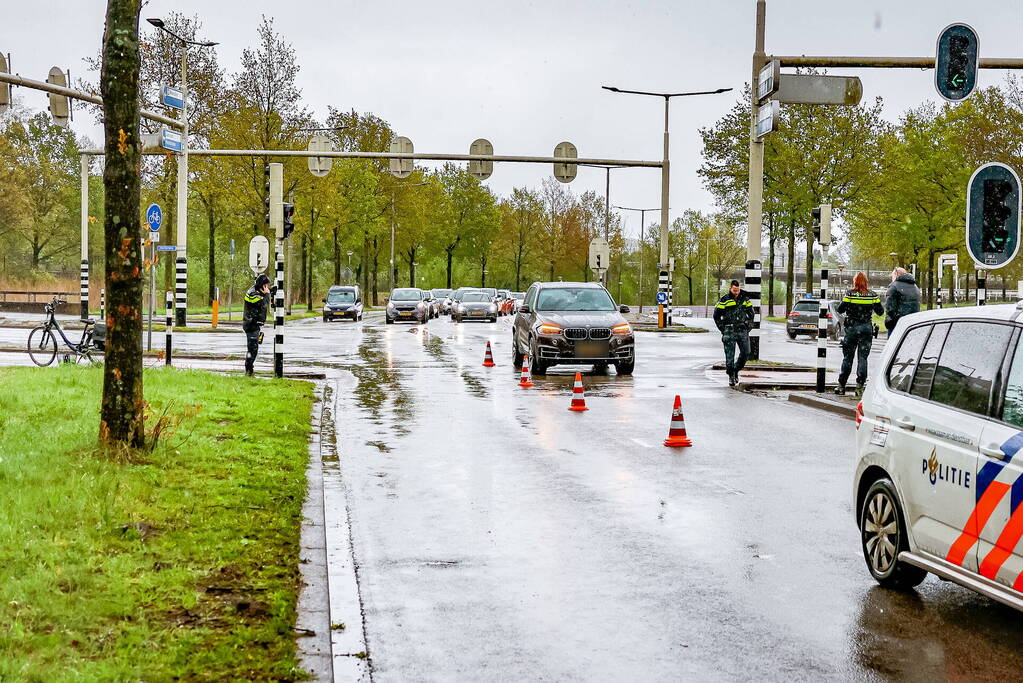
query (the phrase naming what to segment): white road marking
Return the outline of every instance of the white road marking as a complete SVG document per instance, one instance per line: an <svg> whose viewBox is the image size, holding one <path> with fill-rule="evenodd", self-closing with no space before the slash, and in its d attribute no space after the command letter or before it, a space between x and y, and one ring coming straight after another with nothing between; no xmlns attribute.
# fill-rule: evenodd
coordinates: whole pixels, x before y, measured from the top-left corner
<svg viewBox="0 0 1023 683"><path fill-rule="evenodd" d="M631 438L630 440L642 447L647 448L651 448L652 446L640 440L635 438Z"/></svg>

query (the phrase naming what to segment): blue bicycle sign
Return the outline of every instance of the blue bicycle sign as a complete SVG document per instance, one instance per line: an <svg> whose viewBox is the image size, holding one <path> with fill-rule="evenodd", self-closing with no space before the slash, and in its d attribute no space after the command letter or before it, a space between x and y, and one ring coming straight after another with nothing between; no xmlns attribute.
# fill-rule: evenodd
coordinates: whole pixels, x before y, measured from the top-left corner
<svg viewBox="0 0 1023 683"><path fill-rule="evenodd" d="M162 218L163 216L161 207L157 204L153 203L147 209L146 218L149 228L152 232L158 232L162 224Z"/></svg>

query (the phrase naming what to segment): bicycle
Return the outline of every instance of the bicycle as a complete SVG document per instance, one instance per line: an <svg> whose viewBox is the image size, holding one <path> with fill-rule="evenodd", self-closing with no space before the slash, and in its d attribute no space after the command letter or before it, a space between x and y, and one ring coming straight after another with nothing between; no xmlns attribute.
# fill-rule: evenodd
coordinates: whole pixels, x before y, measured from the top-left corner
<svg viewBox="0 0 1023 683"><path fill-rule="evenodd" d="M44 324L35 328L30 332L28 340L28 353L37 366L44 367L52 364L58 353L58 345L54 329L59 334L64 343L72 352L64 354L63 361L70 363L73 355L75 363L87 362L91 364L98 362L92 355L105 352L105 325L90 319L83 319L85 326L80 340L77 344L69 340L55 315L56 306L68 303L64 300L54 297L52 301L44 306L48 318Z"/></svg>

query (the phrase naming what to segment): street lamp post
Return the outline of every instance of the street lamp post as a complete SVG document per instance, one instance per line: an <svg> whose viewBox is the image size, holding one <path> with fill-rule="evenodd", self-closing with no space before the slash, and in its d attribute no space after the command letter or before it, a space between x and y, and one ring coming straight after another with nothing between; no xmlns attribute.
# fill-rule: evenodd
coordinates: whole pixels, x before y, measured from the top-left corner
<svg viewBox="0 0 1023 683"><path fill-rule="evenodd" d="M640 250L639 261L640 271L639 294L639 314L642 314L643 302L642 294L643 292L643 247L645 240L645 213L648 211L657 211L658 207L648 208L636 208L620 206L616 205L615 208L619 210L630 211L637 211L641 213L641 221L639 234L640 236Z"/></svg>
<svg viewBox="0 0 1023 683"><path fill-rule="evenodd" d="M720 88L716 90L706 91L671 93L652 92L622 89L611 86L601 86L606 90L617 93L662 97L664 101L664 114L663 147L661 182L661 213L659 267L659 291L668 292L668 234L669 212L669 107L670 98L701 95L718 94L730 91L733 88ZM670 307L673 302L669 301L667 313L664 304L659 304L658 326L663 328L670 323Z"/></svg>
<svg viewBox="0 0 1023 683"><path fill-rule="evenodd" d="M395 261L395 193L392 189L392 205L390 245L390 289L395 289L397 278L397 273ZM428 182L422 182L403 186L408 188L415 187L425 186L429 184Z"/></svg>
<svg viewBox="0 0 1023 683"><path fill-rule="evenodd" d="M181 113L182 129L182 150L179 156L177 174L176 222L177 244L175 291L175 325L186 327L187 287L187 243L188 179L188 142L189 130L188 119L187 50L188 46L210 47L217 46L217 42L188 40L178 35L166 27L165 22L159 18L148 18L147 22L176 39L181 45L181 85L183 105Z"/></svg>

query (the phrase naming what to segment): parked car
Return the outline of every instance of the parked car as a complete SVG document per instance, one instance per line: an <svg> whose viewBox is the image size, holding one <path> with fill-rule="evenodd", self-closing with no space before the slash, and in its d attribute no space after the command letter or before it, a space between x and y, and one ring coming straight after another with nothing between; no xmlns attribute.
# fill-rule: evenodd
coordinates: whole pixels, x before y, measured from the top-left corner
<svg viewBox="0 0 1023 683"><path fill-rule="evenodd" d="M448 314L450 307L450 296L453 290L449 289L431 289L433 296L438 300L438 314Z"/></svg>
<svg viewBox="0 0 1023 683"><path fill-rule="evenodd" d="M818 334L818 327L820 299L803 298L795 303L786 320L786 332L791 340L802 334L816 338ZM844 316L837 312L838 302L828 300L828 338L834 341L839 340L844 334Z"/></svg>
<svg viewBox="0 0 1023 683"><path fill-rule="evenodd" d="M492 300L484 291L471 291L465 293L456 306L452 319L456 324L468 320L488 320L496 323L499 313L499 305Z"/></svg>
<svg viewBox="0 0 1023 683"><path fill-rule="evenodd" d="M387 305L385 311L385 318L386 324L392 324L397 320L404 320L417 321L424 324L428 322L430 315L425 292L418 288L394 288L387 299Z"/></svg>
<svg viewBox="0 0 1023 683"><path fill-rule="evenodd" d="M857 464L853 482L853 497L864 559L873 578L887 588L908 589L921 583L928 573L955 582L1019 610L1023 610L1023 547L1019 543L1019 487L1023 481L1023 337L1023 304L931 310L901 318L881 356L876 376L870 379L856 413Z"/></svg>
<svg viewBox="0 0 1023 683"><path fill-rule="evenodd" d="M322 316L324 323L336 319L350 319L354 321L362 320L364 307L361 297L361 292L358 286L334 286L329 287L326 297L322 299L323 303Z"/></svg>
<svg viewBox="0 0 1023 683"><path fill-rule="evenodd" d="M609 364L614 364L619 375L633 374L635 363L635 342L633 330L622 314L629 312L629 307L616 305L608 291L600 283L536 282L529 288L514 320L512 336L513 360L516 366L521 364L523 354L529 353L533 374L544 375L550 366L560 364L592 364L597 371L605 371Z"/></svg>

